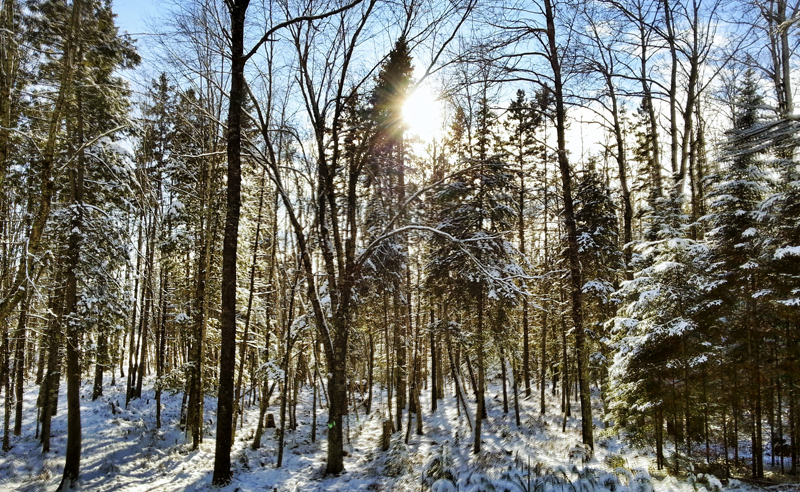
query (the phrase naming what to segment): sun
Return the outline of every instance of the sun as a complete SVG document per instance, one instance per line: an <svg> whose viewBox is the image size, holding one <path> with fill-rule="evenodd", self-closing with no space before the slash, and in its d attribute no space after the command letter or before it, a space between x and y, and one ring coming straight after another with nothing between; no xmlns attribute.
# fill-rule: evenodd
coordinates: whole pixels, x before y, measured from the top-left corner
<svg viewBox="0 0 800 492"><path fill-rule="evenodd" d="M439 135L442 130L442 107L441 103L428 85L420 85L409 95L404 104L402 109L402 113L404 121L407 126L409 133L416 136L425 142L429 142Z"/></svg>

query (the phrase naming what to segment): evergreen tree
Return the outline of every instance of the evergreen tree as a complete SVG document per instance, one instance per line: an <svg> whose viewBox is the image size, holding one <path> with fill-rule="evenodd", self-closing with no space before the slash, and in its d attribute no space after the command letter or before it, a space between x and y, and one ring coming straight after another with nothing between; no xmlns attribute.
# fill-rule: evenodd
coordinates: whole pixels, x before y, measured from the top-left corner
<svg viewBox="0 0 800 492"><path fill-rule="evenodd" d="M516 218L514 197L515 193L514 175L506 164L496 155L485 160L469 161L475 164L468 168L437 192L434 199L438 205L435 227L436 232L431 235L431 248L428 270L428 282L460 289L461 299L474 313L475 321L470 335L477 354L478 364L476 395L478 406L476 414L473 453L480 453L481 421L485 416L484 383L487 360L484 344L486 335L489 331L485 317L492 307L501 307L515 297L519 291L514 281L523 273L516 258L516 250L504 236L505 232L512 229Z"/></svg>
<svg viewBox="0 0 800 492"><path fill-rule="evenodd" d="M527 101L524 90L518 90L515 99L510 102L508 109L507 118L504 124L507 134L506 147L511 158L516 165L519 178L517 202L519 253L526 255L526 216L528 212L526 208L529 190L527 185L530 177L530 160L541 151L536 138L535 133L544 120L544 113L545 107L538 106L536 102L541 101L541 95L538 100ZM530 352L529 315L529 302L527 296L523 296L521 309L522 323L522 340L523 344L522 369L526 395L531 396L530 375L531 356ZM521 285L525 286L525 282L521 280Z"/></svg>
<svg viewBox="0 0 800 492"><path fill-rule="evenodd" d="M408 165L408 150L405 138L406 126L402 116L402 108L411 89L413 69L408 45L403 35L396 42L377 76L370 100L369 119L371 134L368 156L370 175L368 180L373 182L373 197L370 202L366 224L373 237L385 233L388 227L401 227L409 224L409 213L394 217L405 205L407 194L406 169ZM373 262L377 261L386 269L383 275L389 282L395 315L394 338L396 342L396 368L394 385L396 396L395 429L402 429L402 413L413 396L409 397L408 342L410 334L411 316L408 234L398 234L380 243ZM349 166L358 166L357 160Z"/></svg>
<svg viewBox="0 0 800 492"><path fill-rule="evenodd" d="M697 366L709 358L708 336L697 320L703 286L707 285L705 261L708 249L703 244L685 238L687 217L679 212L680 199L660 199L654 213L648 218L652 240L636 245L635 279L623 283L616 295L620 300L621 305L612 327L616 353L610 371L611 378L609 412L615 419L615 425L649 441L655 440L658 468L665 466L664 445L664 423L675 440L675 468L679 466L678 451L683 443L687 452L691 451L691 436L687 430L691 424L693 391L696 391Z"/></svg>
<svg viewBox="0 0 800 492"><path fill-rule="evenodd" d="M125 256L124 217L129 211L131 191L130 156L115 140L122 137L122 130L127 126L128 92L126 84L117 74L118 69L133 67L140 60L130 40L118 34L109 2L83 0L68 4L54 1L33 2L29 5L35 14L30 21L38 30L31 43L45 51L62 49L69 61L66 67L63 59L56 63L46 58L38 69L43 80L59 78L59 94L53 113L47 147L56 145L56 132L64 118L66 137L59 145L65 157L66 178L53 181L60 198L52 226L65 231L59 257L64 278L63 317L66 351L68 426L66 461L60 488L71 487L79 476L81 448L80 401L81 359L84 335L98 338L96 358L101 365L107 364L107 347L104 343L119 323L125 310L117 276ZM49 421L59 370L56 364L48 366L48 378L43 388L43 427L48 427L48 434L43 433L44 448L49 446ZM49 351L61 351L57 343L50 343ZM44 159L56 156L47 150ZM46 168L53 162L44 162Z"/></svg>
<svg viewBox="0 0 800 492"><path fill-rule="evenodd" d="M582 270L583 287L586 303L585 318L586 328L590 339L595 341L598 352L591 351L590 360L595 379L601 381L604 396L606 392L607 368L611 354L610 338L605 328L605 321L614 316L616 309L616 303L612 295L619 286L620 276L624 269L622 254L619 248L619 226L617 216L617 209L612 200L610 191L602 182L599 175L590 166L576 186L575 216Z"/></svg>
<svg viewBox="0 0 800 492"><path fill-rule="evenodd" d="M716 322L721 325L721 341L727 349L726 360L730 371L744 370L750 408L751 433L754 456L752 473L754 478L763 477L763 449L762 438L763 402L762 388L766 381L762 366L767 350L764 343L772 323L761 308L761 292L767 285L763 263L762 223L760 205L768 190L763 164L749 134L759 125L759 109L763 104L753 72L748 71L737 95L734 125L728 144L729 158L709 196L712 200L708 220L711 229L707 234L710 250L713 280L709 294L710 303L715 309Z"/></svg>
<svg viewBox="0 0 800 492"><path fill-rule="evenodd" d="M772 183L772 193L766 196L760 208L764 213L764 226L758 230L762 234L764 279L770 292L761 298L759 307L773 314L774 329L772 333L777 350L775 356L776 381L778 396L778 407L782 407L781 394L788 402L788 426L783 427L783 419L778 420L778 435L774 437L770 451L773 456L780 454L781 472L787 447L783 433L788 430L791 467L789 473L797 474L798 451L800 440L800 358L800 332L796 329L800 321L800 232L800 173L794 153L799 132L795 121L779 121L780 135L773 143L772 149L774 153L770 163L779 179L777 183ZM776 444L783 447L783 452L776 452Z"/></svg>

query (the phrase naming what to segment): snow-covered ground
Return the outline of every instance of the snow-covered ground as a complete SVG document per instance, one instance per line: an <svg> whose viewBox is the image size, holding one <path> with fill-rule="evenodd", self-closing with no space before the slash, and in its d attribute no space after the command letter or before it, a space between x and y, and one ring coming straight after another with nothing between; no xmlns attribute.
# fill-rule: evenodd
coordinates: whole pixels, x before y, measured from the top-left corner
<svg viewBox="0 0 800 492"><path fill-rule="evenodd" d="M325 476L327 409L318 410L317 443L310 442L311 391L303 392L297 411L298 430L287 433L283 467L276 470L277 442L274 429L267 429L259 451L249 449L257 417L257 408L246 409L243 426L237 433L233 448L234 480L224 491L425 491L432 483L435 490L532 492L543 491L586 492L608 490L615 492L694 492L703 487L711 492L719 482L712 478L695 483L655 473L653 455L648 451L632 449L615 437L597 437L595 456L585 463L577 458L580 429L579 419L569 418L563 433L558 397L548 401L548 415L540 417L537 395L520 402L522 425L517 429L511 402L508 415L502 413L502 394L496 385L487 392L488 418L483 425L483 450L477 457L471 453L473 436L463 415L459 417L450 386L435 415L430 414L429 393L422 392L424 436L415 435L415 422L408 446L404 444L405 431L394 434L390 452L380 452L379 443L386 402L385 394L377 395L371 416L352 414L346 432L345 472L339 476ZM106 386L105 395L91 402L91 385L87 381L82 389L83 448L79 489L89 491L188 491L212 489L216 399L207 397L205 408L206 435L199 449L192 452L190 443L178 427L181 394L163 396L162 429L155 429L155 407L152 386L142 393L146 396L124 408L124 386ZM60 483L66 442L65 384L61 385L58 415L53 418L51 452L43 454L35 436L37 386L26 387L23 435L11 437L13 447L9 453L0 453L0 491L53 491ZM755 490L750 486L732 481L728 490ZM270 411L278 416L279 400L274 397ZM433 482L446 474L453 480ZM602 424L597 418L597 435Z"/></svg>

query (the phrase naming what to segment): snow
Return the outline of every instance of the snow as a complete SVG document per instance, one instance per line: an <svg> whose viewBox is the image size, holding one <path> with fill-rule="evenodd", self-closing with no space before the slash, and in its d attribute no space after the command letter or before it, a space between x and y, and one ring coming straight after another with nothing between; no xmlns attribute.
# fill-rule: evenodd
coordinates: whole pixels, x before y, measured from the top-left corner
<svg viewBox="0 0 800 492"><path fill-rule="evenodd" d="M747 270L754 270L759 268L759 264L755 262L751 261L749 261L739 267L742 269Z"/></svg>
<svg viewBox="0 0 800 492"><path fill-rule="evenodd" d="M168 209L165 214L167 216L178 216L185 209L185 205L179 200L175 200Z"/></svg>
<svg viewBox="0 0 800 492"><path fill-rule="evenodd" d="M429 390L422 393L424 436L412 432L407 446L403 441L409 416L403 415L403 432L394 433L389 453L378 449L387 396L377 386L372 415L364 416L362 407L345 419L345 472L337 477L324 475L326 451L325 433L326 409L318 409L318 440L313 444L310 439L311 389L306 387L300 396L297 431L287 430L283 468L276 469L277 439L274 429L266 429L260 450L249 449L258 413L257 405L245 409L242 427L237 430L232 453L233 483L218 490L211 486L216 430L216 399L208 396L205 403L205 437L197 450L191 450L191 442L178 427L182 393L163 394L162 429L155 429L154 378L146 378L142 399L133 401L124 409L124 384L105 385L103 397L91 402L91 384L86 380L81 390L83 449L78 490L143 492L204 491L336 491L381 490L404 491L503 490L523 492L530 482L532 489L545 491L582 490L629 492L696 492L692 483L655 472L653 452L629 447L617 437L604 430L599 392L594 392L596 443L594 454L580 444L580 420L576 417L567 418L565 433L561 429L563 416L559 411L560 397L548 397L546 415L539 415L538 390L529 398L520 392L521 427L514 424L513 397L509 396L510 413L503 414L500 380L491 380L486 394L488 418L483 425L482 452L477 456L471 453L473 436L463 411L459 413L450 383L436 413L430 414ZM28 385L25 391L23 433L11 438L12 450L0 455L0 491L32 492L56 489L61 477L66 440L66 384L62 384L58 412L53 421L51 452L43 454L35 436L37 386ZM704 480L709 490L718 490L719 481L709 475ZM729 489L746 492L757 490L733 481ZM276 414L279 401L276 397L269 412ZM475 409L475 400L470 398L469 407Z"/></svg>
<svg viewBox="0 0 800 492"><path fill-rule="evenodd" d="M789 256L793 256L800 257L800 246L788 246L782 247L776 250L774 255L775 259L782 259Z"/></svg>
<svg viewBox="0 0 800 492"><path fill-rule="evenodd" d="M126 139L114 141L106 137L100 139L98 143L106 147L107 150L114 152L122 156L127 157L133 159L135 154L133 150L133 146L131 141Z"/></svg>

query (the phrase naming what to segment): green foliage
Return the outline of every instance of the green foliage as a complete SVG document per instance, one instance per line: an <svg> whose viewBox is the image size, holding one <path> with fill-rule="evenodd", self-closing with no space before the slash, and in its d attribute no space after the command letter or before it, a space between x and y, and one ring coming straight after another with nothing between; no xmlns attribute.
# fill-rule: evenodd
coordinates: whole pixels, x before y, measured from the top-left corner
<svg viewBox="0 0 800 492"><path fill-rule="evenodd" d="M431 235L431 256L428 264L429 282L437 288L447 288L452 284L466 286L468 292L475 292L482 284L488 290L490 299L513 299L518 291L512 280L523 272L514 260L515 248L504 238L504 232L511 229L515 216L513 193L514 186L513 177L506 164L495 157L485 162L477 163L459 174L436 193L435 198L438 205L435 227L438 232Z"/></svg>

